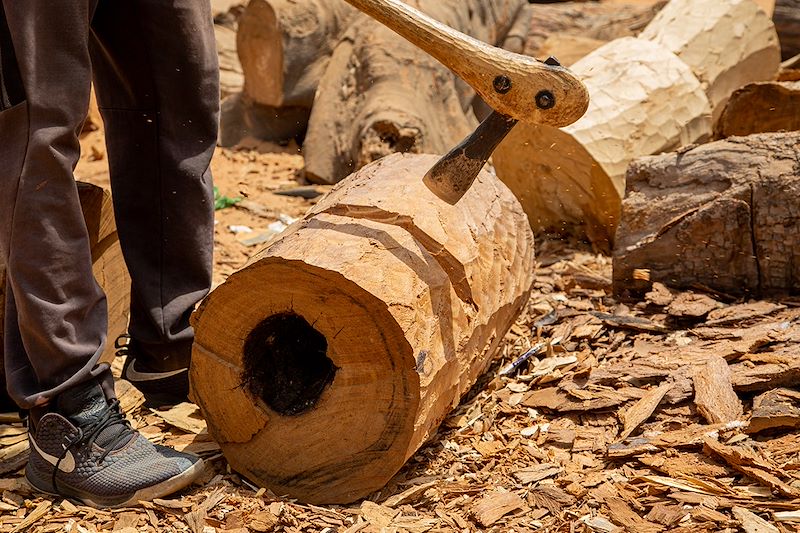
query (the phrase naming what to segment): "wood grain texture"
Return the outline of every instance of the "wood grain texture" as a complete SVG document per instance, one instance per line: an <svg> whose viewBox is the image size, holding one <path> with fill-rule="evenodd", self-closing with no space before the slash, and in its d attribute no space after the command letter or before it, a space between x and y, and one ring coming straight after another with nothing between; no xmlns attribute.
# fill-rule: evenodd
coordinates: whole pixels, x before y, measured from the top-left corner
<svg viewBox="0 0 800 533"><path fill-rule="evenodd" d="M800 235L800 208L797 203L788 199L800 197L800 154L800 132L755 134L745 137L734 137L678 152L642 158L632 163L627 174L627 190L613 256L613 282L616 295L634 294L647 290L649 283L634 278L634 269L647 269L651 283L657 281L673 287L707 287L732 295L753 294L796 294L800 283L800 258L797 240Z"/></svg>
<svg viewBox="0 0 800 533"><path fill-rule="evenodd" d="M439 22L399 0L345 0L382 23L431 55L469 84L489 106L501 113L519 120L559 127L573 123L583 115L588 105L588 94L580 80L563 67L546 65L533 58L494 47ZM549 91L555 98L555 106L545 110L537 105L537 95L542 91ZM506 76L512 81L510 90L502 94L494 89L493 82L499 76Z"/></svg>
<svg viewBox="0 0 800 533"><path fill-rule="evenodd" d="M746 83L773 79L778 70L780 62L780 52L777 34L769 16L753 0L671 0L641 33L639 38L651 40L674 53L689 66L704 86L711 104L714 121L719 117L731 93Z"/></svg>
<svg viewBox="0 0 800 533"><path fill-rule="evenodd" d="M495 153L494 160L498 175L520 199L534 229L586 235L593 241L605 246L611 244L618 223L626 167L635 157L669 150L707 138L710 134L709 103L700 83L688 67L672 53L651 42L627 36L608 43L574 64L572 69L587 85L591 98L588 112L576 123L561 129L519 123Z"/></svg>
<svg viewBox="0 0 800 533"><path fill-rule="evenodd" d="M737 90L732 94L715 126L715 137L722 138L736 135L741 136L756 133L800 130L800 81L793 82L758 82L749 84Z"/></svg>
<svg viewBox="0 0 800 533"><path fill-rule="evenodd" d="M192 393L233 468L274 491L310 502L351 502L383 486L432 433L486 367L527 298L533 277L533 238L522 209L509 190L492 174L484 170L456 208L440 201L422 184L422 177L437 157L397 154L371 164L341 183L303 218L275 240L210 295L194 317L196 339L191 372ZM327 356L339 370L314 407L296 416L281 415L242 386L246 339L266 318L288 312L303 316L327 341Z"/></svg>
<svg viewBox="0 0 800 533"><path fill-rule="evenodd" d="M778 33L781 49L782 60L786 60L800 53L800 0L777 0L772 18Z"/></svg>

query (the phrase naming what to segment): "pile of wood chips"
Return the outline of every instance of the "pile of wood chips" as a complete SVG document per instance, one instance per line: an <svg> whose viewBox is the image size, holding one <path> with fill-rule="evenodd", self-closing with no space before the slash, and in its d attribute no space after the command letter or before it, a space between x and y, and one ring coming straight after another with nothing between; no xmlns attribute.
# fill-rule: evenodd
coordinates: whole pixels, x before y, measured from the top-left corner
<svg viewBox="0 0 800 533"><path fill-rule="evenodd" d="M729 531L764 532L797 531L800 519L800 392L791 389L800 375L800 300L738 302L721 294L675 293L656 283L643 302L616 302L610 295L611 259L546 241L540 245L538 277L526 311L509 333L503 354L438 432L382 491L350 506L311 506L284 499L232 473L193 405L184 404L163 413L143 408L141 395L122 380L118 384L122 405L140 431L155 442L198 453L206 459L207 469L201 485L174 497L120 510L99 510L33 493L20 474L28 453L25 429L18 423L0 424L0 532L190 531L366 533L370 532L501 531L637 531ZM536 346L527 362L508 372L509 364Z"/></svg>

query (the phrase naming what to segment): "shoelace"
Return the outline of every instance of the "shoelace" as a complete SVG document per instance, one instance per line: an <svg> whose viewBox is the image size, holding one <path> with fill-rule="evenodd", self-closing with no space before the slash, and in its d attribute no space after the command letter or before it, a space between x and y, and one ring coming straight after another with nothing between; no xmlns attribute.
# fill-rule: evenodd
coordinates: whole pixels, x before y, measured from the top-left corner
<svg viewBox="0 0 800 533"><path fill-rule="evenodd" d="M115 425L123 425L122 430L109 442L104 445L104 451L98 459L98 463L102 463L109 453L114 450L118 444L135 433L122 411L118 399L114 398L108 402L107 407L103 409L91 423L79 428L77 435L73 438L68 438L68 443L55 465L52 477L52 485L57 493L56 476L61 462L75 445L85 442L90 450L99 436L105 429Z"/></svg>

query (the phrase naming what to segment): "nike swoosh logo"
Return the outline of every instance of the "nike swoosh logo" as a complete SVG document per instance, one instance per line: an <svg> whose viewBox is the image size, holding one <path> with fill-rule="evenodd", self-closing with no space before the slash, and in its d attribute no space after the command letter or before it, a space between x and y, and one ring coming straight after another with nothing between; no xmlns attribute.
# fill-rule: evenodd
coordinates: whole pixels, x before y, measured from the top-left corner
<svg viewBox="0 0 800 533"><path fill-rule="evenodd" d="M188 368L179 369L166 372L138 372L135 367L136 360L134 359L126 369L124 377L130 382L153 381L168 378L179 374L188 371Z"/></svg>
<svg viewBox="0 0 800 533"><path fill-rule="evenodd" d="M63 459L59 462L59 458L45 452L38 446L34 438L29 435L29 440L36 452L47 462L54 466L58 465L58 469L67 474L72 473L75 469L76 465L74 457L71 451L67 451Z"/></svg>

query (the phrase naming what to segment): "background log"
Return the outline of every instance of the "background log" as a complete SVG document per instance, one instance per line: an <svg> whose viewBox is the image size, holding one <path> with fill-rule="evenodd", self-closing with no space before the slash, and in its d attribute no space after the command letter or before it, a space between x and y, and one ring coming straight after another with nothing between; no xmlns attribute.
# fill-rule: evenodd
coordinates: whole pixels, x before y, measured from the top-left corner
<svg viewBox="0 0 800 533"><path fill-rule="evenodd" d="M613 256L613 279L615 294L632 295L647 289L650 283L633 276L636 269L649 271L649 281L683 288L704 287L732 295L797 294L800 286L800 205L791 199L800 198L800 155L797 150L800 132L758 134L745 137L733 137L680 152L642 158L631 165L627 175L627 192Z"/></svg>
<svg viewBox="0 0 800 533"><path fill-rule="evenodd" d="M533 277L533 237L518 201L494 175L484 170L456 207L442 202L422 184L422 177L438 158L428 155L396 154L370 165L344 181L306 215L213 292L193 318L196 336L191 373L192 393L231 466L261 485L308 502L350 502L382 487L431 434L488 365L527 298Z"/></svg>
<svg viewBox="0 0 800 533"><path fill-rule="evenodd" d="M363 165L393 152L445 153L475 129L477 122L471 110L474 92L437 61L387 28L364 15L359 15L335 50L317 91L303 148L306 164L306 175L312 182L335 183ZM525 0L420 0L417 6L420 10L455 29L491 44L501 44Z"/></svg>
<svg viewBox="0 0 800 533"><path fill-rule="evenodd" d="M109 321L107 345L101 359L110 363L115 355L114 342L116 338L127 330L130 295L130 279L122 255L115 223L110 192L100 187L78 181L78 190L84 217L89 233L94 275L106 294L107 298ZM0 385L5 393L5 376L3 370L3 333L2 328L5 297L5 265L0 262Z"/></svg>
<svg viewBox="0 0 800 533"><path fill-rule="evenodd" d="M714 122L719 117L731 93L747 83L773 79L780 67L780 47L775 27L767 14L753 0L670 0L639 36L658 44L674 53L689 66L705 87L712 109Z"/></svg>
<svg viewBox="0 0 800 533"><path fill-rule="evenodd" d="M786 60L800 53L800 0L777 0L773 15L773 20L778 33L780 42L782 59Z"/></svg>
<svg viewBox="0 0 800 533"><path fill-rule="evenodd" d="M519 123L497 150L493 159L499 176L520 199L534 229L562 233L574 232L586 236L603 247L609 248L618 222L626 167L637 156L661 152L704 139L710 135L709 104L701 85L689 68L672 53L649 41L628 37L609 42L573 65L571 70L584 82L590 93L589 109L579 121L562 129Z"/></svg>
<svg viewBox="0 0 800 533"><path fill-rule="evenodd" d="M740 136L755 133L782 131L800 131L800 81L793 82L764 82L748 84L733 93L715 127L715 137L722 138L736 135Z"/></svg>

